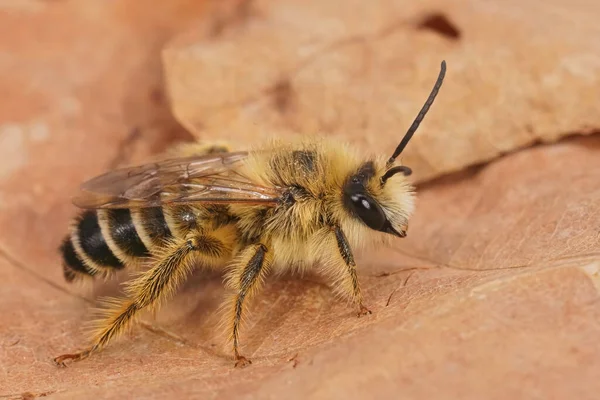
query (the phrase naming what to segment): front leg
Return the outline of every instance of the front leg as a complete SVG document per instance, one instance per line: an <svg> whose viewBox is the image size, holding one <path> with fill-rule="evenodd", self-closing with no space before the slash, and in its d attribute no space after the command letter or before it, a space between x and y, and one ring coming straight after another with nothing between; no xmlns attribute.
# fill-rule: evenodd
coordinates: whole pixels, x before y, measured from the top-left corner
<svg viewBox="0 0 600 400"><path fill-rule="evenodd" d="M231 301L230 317L231 321L231 334L230 338L233 343L233 349L235 360L235 367L244 367L252 363L251 361L239 353L239 332L244 306L244 301L252 296L259 290L260 286L270 267L272 256L265 245L261 244L257 244L246 247L236 259L233 264L231 271L227 277L227 286L233 289L237 292L233 297Z"/></svg>
<svg viewBox="0 0 600 400"><path fill-rule="evenodd" d="M371 312L364 304L359 282L356 271L356 266L350 245L344 233L339 226L334 226L334 230L337 246L340 254L345 264L345 268L347 276L346 280L350 283L343 286L347 294L359 308L358 315L359 317L364 315L371 314Z"/></svg>
<svg viewBox="0 0 600 400"><path fill-rule="evenodd" d="M358 317L372 313L363 303L363 299L356 270L356 265L352 251L345 234L339 226L333 226L321 235L317 235L314 245L318 246L323 254L323 263L327 274L333 278L336 290L346 297L351 299L353 303L358 306Z"/></svg>

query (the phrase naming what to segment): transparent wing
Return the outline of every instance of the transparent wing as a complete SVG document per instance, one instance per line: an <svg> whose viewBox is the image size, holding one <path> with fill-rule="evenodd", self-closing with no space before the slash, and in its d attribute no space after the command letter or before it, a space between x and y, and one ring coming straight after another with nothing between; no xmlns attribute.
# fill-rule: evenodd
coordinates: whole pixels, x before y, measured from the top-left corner
<svg viewBox="0 0 600 400"><path fill-rule="evenodd" d="M248 156L247 152L222 153L171 159L128 168L114 170L94 178L82 184L80 194L73 199L73 203L80 208L135 208L160 206L165 204L214 203L228 204L235 203L275 205L282 194L282 189L257 185L236 171Z"/></svg>

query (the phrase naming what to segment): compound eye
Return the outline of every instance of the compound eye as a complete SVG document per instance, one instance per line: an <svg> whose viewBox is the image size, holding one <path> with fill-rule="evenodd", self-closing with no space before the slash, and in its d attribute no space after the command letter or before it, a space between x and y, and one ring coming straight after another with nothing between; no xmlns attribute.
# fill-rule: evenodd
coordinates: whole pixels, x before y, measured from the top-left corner
<svg viewBox="0 0 600 400"><path fill-rule="evenodd" d="M385 226L387 219L382 209L377 202L374 201L370 196L360 193L355 193L350 196L350 201L355 212L360 219L369 227L380 232Z"/></svg>

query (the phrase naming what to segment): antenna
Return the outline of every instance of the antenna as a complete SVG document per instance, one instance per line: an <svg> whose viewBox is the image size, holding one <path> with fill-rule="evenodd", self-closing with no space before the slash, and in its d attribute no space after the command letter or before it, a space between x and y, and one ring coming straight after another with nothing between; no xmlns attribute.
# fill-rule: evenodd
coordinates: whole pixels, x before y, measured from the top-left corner
<svg viewBox="0 0 600 400"><path fill-rule="evenodd" d="M386 167L390 168L409 142L432 105L442 85L446 71L446 61L441 61L441 69L434 86L422 108L403 138L388 161Z"/></svg>

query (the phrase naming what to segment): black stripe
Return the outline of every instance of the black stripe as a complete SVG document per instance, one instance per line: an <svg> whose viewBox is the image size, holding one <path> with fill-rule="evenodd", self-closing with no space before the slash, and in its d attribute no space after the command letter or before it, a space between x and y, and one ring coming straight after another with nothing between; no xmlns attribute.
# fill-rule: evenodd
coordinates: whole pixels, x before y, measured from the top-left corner
<svg viewBox="0 0 600 400"><path fill-rule="evenodd" d="M83 251L94 262L101 266L119 269L124 267L123 263L113 254L102 235L96 212L92 210L88 210L81 214L77 227L78 235L81 247Z"/></svg>
<svg viewBox="0 0 600 400"><path fill-rule="evenodd" d="M76 252L70 237L66 237L63 241L59 249L61 253L63 260L63 265L64 275L65 279L69 282L73 281L76 276L75 271L81 273L86 274L91 276L96 275L94 271L89 269L79 257Z"/></svg>
<svg viewBox="0 0 600 400"><path fill-rule="evenodd" d="M150 208L145 208L140 210L141 214L140 217L145 231L153 243L171 238L172 234L164 216L163 211L161 207L154 207Z"/></svg>
<svg viewBox="0 0 600 400"><path fill-rule="evenodd" d="M131 217L131 213L129 209L113 209L107 211L106 215L111 237L116 245L126 254L132 257L146 257L150 255L147 249L137 232L135 226Z"/></svg>

